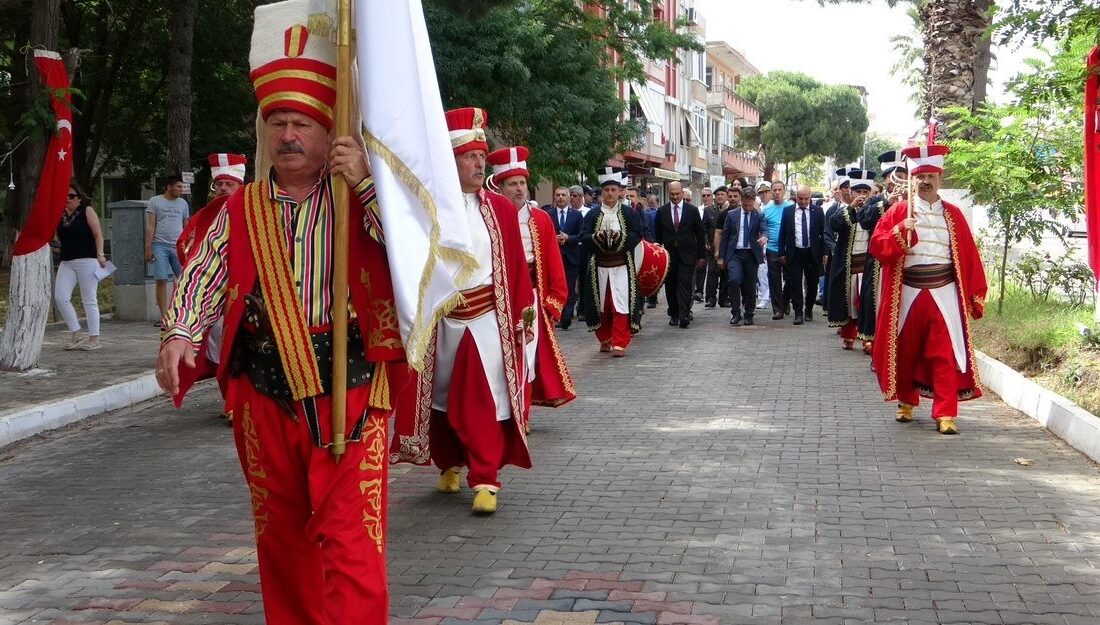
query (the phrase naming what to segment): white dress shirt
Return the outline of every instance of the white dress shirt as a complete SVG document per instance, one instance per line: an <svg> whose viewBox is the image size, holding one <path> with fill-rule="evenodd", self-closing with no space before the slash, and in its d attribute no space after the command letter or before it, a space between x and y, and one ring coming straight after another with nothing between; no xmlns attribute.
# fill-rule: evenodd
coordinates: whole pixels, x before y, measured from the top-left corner
<svg viewBox="0 0 1100 625"><path fill-rule="evenodd" d="M803 245L802 230L802 222L803 210L805 213L807 226L812 231L811 223L812 215L810 212L812 206L808 206L804 209L796 205L794 213L794 243L796 248L803 249L810 247L809 245ZM809 243L809 237L807 233L806 241Z"/></svg>

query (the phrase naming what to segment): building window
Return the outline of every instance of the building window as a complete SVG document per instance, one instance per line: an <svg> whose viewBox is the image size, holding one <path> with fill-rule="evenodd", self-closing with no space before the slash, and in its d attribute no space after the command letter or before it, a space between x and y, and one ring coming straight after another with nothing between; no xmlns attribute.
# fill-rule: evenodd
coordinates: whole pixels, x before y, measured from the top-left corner
<svg viewBox="0 0 1100 625"><path fill-rule="evenodd" d="M715 71L713 66L707 66L705 72L705 82L707 86L708 90L714 90L714 83Z"/></svg>

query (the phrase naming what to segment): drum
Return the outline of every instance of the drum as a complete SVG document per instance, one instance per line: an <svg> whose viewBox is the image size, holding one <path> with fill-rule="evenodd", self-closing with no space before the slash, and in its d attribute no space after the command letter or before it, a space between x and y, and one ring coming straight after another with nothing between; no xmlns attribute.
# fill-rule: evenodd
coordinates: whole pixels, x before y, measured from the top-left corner
<svg viewBox="0 0 1100 625"><path fill-rule="evenodd" d="M659 244L642 240L634 250L634 261L637 269L639 290L644 297L648 297L657 293L666 278L670 265L670 256L666 249Z"/></svg>

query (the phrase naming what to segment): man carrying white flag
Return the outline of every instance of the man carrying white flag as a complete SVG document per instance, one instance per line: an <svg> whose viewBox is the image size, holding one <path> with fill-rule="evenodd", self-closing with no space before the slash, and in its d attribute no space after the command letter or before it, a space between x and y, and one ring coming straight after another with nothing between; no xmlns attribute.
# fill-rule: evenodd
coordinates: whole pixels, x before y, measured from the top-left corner
<svg viewBox="0 0 1100 625"><path fill-rule="evenodd" d="M366 108L370 118L366 140L374 154L375 178L355 124L350 124L352 1L316 0L289 0L257 7L250 52L250 77L259 103L257 179L232 195L187 265L165 325L157 366L157 381L172 394L180 392L180 370L194 369L196 351L215 319L225 319L218 378L227 384L226 408L234 417L234 438L251 497L265 619L269 625L385 625L388 621L386 566L387 429L393 392L402 388L406 366L422 358L436 318L460 303L454 280L471 272L462 269L468 232L453 229L445 239L437 226L454 203L465 216L418 3L361 2L359 42L386 39L389 50L359 49L360 65L394 68L393 73L362 72L364 95L401 104L401 112ZM419 71L393 62L420 60ZM431 154L440 148L446 156L442 167Z"/></svg>

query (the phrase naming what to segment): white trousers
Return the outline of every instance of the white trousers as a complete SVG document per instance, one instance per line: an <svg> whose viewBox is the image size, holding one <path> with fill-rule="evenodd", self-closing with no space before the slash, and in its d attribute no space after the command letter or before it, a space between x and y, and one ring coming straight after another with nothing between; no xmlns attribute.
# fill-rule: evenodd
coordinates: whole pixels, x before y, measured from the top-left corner
<svg viewBox="0 0 1100 625"><path fill-rule="evenodd" d="M82 258L60 262L55 282L54 293L55 304L62 316L70 332L77 332L81 327L75 309L71 301L73 290L79 284L81 297L86 315L89 336L100 336L100 319L97 295L98 280L94 274L99 265L96 259Z"/></svg>

